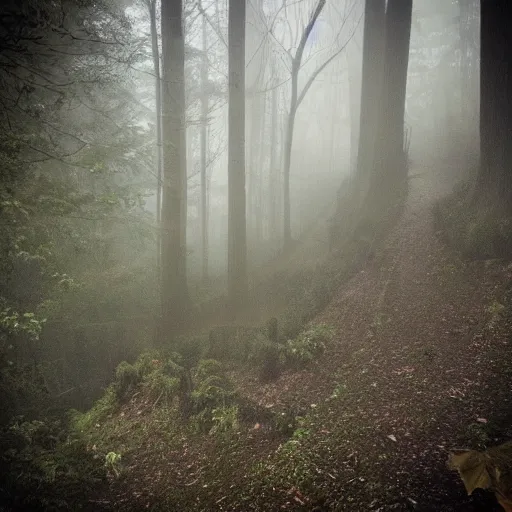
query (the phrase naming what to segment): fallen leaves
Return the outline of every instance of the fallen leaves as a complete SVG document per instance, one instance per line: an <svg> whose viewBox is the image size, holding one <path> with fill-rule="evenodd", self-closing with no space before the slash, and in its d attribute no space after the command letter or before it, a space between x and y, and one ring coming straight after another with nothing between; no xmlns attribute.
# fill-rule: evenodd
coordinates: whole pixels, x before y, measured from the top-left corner
<svg viewBox="0 0 512 512"><path fill-rule="evenodd" d="M415 371L415 368L414 368L410 366L405 366L405 367L398 369L394 370L393 373L397 375L409 374Z"/></svg>
<svg viewBox="0 0 512 512"><path fill-rule="evenodd" d="M512 442L509 442L490 449L484 452L470 450L454 453L450 456L449 463L450 469L457 470L465 486L468 495L472 494L475 489L488 489L494 492L498 501L506 512L512 512Z"/></svg>

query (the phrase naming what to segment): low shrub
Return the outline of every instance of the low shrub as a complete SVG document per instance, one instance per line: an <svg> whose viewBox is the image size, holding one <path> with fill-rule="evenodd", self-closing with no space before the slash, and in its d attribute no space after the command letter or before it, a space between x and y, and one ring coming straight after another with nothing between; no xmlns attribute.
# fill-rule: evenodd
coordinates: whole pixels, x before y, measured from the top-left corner
<svg viewBox="0 0 512 512"><path fill-rule="evenodd" d="M281 356L285 364L295 368L301 368L321 355L324 351L326 347L326 343L334 336L334 331L332 327L324 324L317 324L304 331L295 338L286 342L281 351Z"/></svg>
<svg viewBox="0 0 512 512"><path fill-rule="evenodd" d="M141 382L142 377L137 367L124 361L117 366L114 383L116 396L119 401L123 401L130 397Z"/></svg>
<svg viewBox="0 0 512 512"><path fill-rule="evenodd" d="M210 377L215 376L223 376L223 366L221 362L217 360L213 359L204 359L199 362L195 370L195 378L198 382L202 382Z"/></svg>
<svg viewBox="0 0 512 512"><path fill-rule="evenodd" d="M165 405L170 406L173 400L178 396L180 389L180 378L167 375L161 371L156 371L146 376L143 385L147 391L147 395L151 400L155 400L155 406L157 401Z"/></svg>
<svg viewBox="0 0 512 512"><path fill-rule="evenodd" d="M238 431L240 426L239 421L239 411L237 405L233 405L229 406L225 406L216 408L212 410L212 422L213 424L210 430L210 434L228 436Z"/></svg>
<svg viewBox="0 0 512 512"><path fill-rule="evenodd" d="M161 354L157 351L146 351L141 354L136 361L133 366L136 368L138 375L141 380L147 375L153 372L157 368L160 363L161 359Z"/></svg>
<svg viewBox="0 0 512 512"><path fill-rule="evenodd" d="M108 474L113 477L118 478L121 473L121 461L122 457L121 454L112 451L105 454L105 461L104 466L106 469Z"/></svg>
<svg viewBox="0 0 512 512"><path fill-rule="evenodd" d="M236 394L231 383L224 373L222 366L220 362L212 359L207 359L199 362L198 366L193 373L193 390L190 395L191 408L192 414L191 421L196 431L205 432L209 431L214 427L213 411L217 409L221 409L232 406L236 404Z"/></svg>

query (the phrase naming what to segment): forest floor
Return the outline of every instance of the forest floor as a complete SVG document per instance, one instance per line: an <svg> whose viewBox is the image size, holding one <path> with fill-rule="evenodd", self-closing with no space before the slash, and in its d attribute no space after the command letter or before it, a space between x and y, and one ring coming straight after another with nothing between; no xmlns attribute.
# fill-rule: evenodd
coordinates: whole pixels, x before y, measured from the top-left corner
<svg viewBox="0 0 512 512"><path fill-rule="evenodd" d="M289 442L279 439L262 424L226 442L205 441L195 444L182 438L181 447L152 459L141 453L132 460L133 474L111 492L119 510L133 508L133 499L143 508L163 510L224 510L241 511L316 510L362 511L373 510L466 511L494 510L493 497L482 492L468 498L457 474L447 468L448 453L455 448L480 449L512 439L512 338L508 305L512 268L501 261L464 261L444 245L434 231L432 205L450 185L435 169L425 169L412 179L410 199L402 217L367 266L341 288L328 307L311 323L332 325L336 333L321 357L303 371L286 371L274 382L263 384L253 374L232 372L239 392L267 408L293 408L304 420ZM163 493L174 496L166 506L154 504Z"/></svg>

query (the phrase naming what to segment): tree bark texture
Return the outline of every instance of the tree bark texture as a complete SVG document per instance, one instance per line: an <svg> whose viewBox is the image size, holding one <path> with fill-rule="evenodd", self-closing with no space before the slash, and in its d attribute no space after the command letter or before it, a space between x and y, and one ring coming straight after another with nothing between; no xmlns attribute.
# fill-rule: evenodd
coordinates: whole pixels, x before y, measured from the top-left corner
<svg viewBox="0 0 512 512"><path fill-rule="evenodd" d="M231 309L233 314L245 303L248 291L247 268L246 201L245 178L245 29L246 7L245 0L229 0L228 47L229 104L228 109L228 149L229 153L228 160L228 295Z"/></svg>

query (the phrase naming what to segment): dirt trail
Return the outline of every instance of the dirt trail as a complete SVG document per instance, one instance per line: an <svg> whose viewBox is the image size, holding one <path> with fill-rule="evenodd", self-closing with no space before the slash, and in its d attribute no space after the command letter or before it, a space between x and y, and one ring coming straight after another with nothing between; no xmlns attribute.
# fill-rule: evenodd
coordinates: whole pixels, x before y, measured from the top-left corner
<svg viewBox="0 0 512 512"><path fill-rule="evenodd" d="M482 506L478 498L466 498L457 476L445 467L449 451L461 444L461 433L510 417L511 377L500 375L504 350L510 352L508 338L487 328L491 320L487 307L504 292L503 282L510 279L510 272L500 264L468 263L461 262L434 236L431 209L434 201L452 185L443 174L427 169L412 177L409 203L403 216L371 264L341 288L329 307L314 321L335 325L337 337L317 366L301 372L284 374L278 382L263 387L257 382L243 384L253 398L266 405L294 403L304 410L324 401L339 384L344 390L342 396L330 405L329 415L321 418L316 441L319 448L332 431L345 432L342 442L330 452L324 468L336 477L329 490L331 497L323 506L328 510L397 510L450 511L493 510L486 500ZM512 436L511 430L499 434Z"/></svg>

